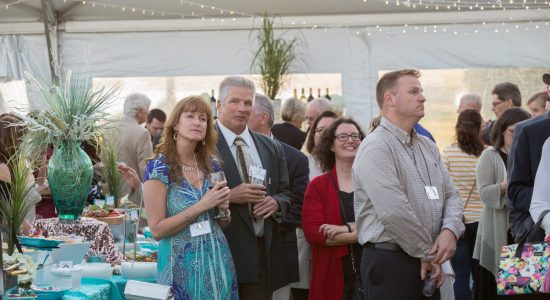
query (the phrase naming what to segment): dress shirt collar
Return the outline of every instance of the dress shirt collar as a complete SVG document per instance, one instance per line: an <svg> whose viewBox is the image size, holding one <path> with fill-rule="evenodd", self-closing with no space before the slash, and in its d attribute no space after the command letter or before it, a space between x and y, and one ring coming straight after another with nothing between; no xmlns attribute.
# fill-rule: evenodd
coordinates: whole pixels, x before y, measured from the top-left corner
<svg viewBox="0 0 550 300"><path fill-rule="evenodd" d="M380 123L381 127L382 126L391 132L400 141L404 144L410 144L412 139L411 138L408 132L399 127L394 124L389 120L383 116L382 117ZM412 132L412 138L416 138L417 136L416 130L413 127Z"/></svg>
<svg viewBox="0 0 550 300"><path fill-rule="evenodd" d="M251 147L251 146L253 142L252 137L249 131L247 125L241 134L238 135L226 127L218 120L217 119L217 123L219 127L221 132L225 139L229 147L233 147L235 139L239 135L243 140L247 147Z"/></svg>

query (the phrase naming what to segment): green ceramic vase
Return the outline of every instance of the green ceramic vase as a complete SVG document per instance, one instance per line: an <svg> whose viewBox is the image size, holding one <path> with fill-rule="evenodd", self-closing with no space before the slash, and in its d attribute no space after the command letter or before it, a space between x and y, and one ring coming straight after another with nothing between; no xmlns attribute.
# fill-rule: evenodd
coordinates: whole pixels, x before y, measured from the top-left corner
<svg viewBox="0 0 550 300"><path fill-rule="evenodd" d="M75 220L79 218L84 208L91 186L93 175L93 166L89 157L80 147L80 142L63 142L59 145L55 145L53 153L48 164L48 173L47 177L59 219L64 220Z"/></svg>

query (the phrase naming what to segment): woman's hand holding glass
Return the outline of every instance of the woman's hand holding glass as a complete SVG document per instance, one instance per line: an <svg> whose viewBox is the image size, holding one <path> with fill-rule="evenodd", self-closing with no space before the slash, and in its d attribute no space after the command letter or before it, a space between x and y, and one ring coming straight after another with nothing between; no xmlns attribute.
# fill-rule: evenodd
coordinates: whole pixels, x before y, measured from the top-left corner
<svg viewBox="0 0 550 300"><path fill-rule="evenodd" d="M221 183L225 183L226 186L227 184L225 176L225 175L223 171L218 171L220 172L214 172L207 175L209 187L209 189L213 189L217 184ZM226 198L226 200L221 203L216 207L218 211L217 215L214 217L223 219L228 217L228 213L225 213L228 211L229 207L229 193Z"/></svg>
<svg viewBox="0 0 550 300"><path fill-rule="evenodd" d="M227 186L227 182L225 181L220 181L215 184L212 188L208 190L200 200L199 203L203 204L206 210L223 207L228 207L229 201L229 196L230 190Z"/></svg>

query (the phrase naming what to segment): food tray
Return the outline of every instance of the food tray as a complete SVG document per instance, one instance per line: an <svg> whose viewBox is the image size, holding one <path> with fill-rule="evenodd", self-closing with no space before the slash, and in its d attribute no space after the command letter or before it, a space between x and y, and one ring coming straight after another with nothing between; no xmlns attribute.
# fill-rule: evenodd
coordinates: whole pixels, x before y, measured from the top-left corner
<svg viewBox="0 0 550 300"><path fill-rule="evenodd" d="M124 215L120 215L115 217L111 217L93 218L99 221L107 223L109 225L118 225L123 223L124 221Z"/></svg>
<svg viewBox="0 0 550 300"><path fill-rule="evenodd" d="M60 240L49 239L41 237L34 237L18 236L19 242L24 246L38 248L55 248L60 244L65 242Z"/></svg>

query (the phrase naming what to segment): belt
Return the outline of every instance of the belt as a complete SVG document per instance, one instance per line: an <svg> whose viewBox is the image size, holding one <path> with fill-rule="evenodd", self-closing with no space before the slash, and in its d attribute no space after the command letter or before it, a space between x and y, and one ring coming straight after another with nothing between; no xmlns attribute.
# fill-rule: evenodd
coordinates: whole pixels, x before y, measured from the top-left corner
<svg viewBox="0 0 550 300"><path fill-rule="evenodd" d="M397 244L391 243L386 242L376 243L367 242L364 246L365 248L383 250L401 253L405 253L405 251L399 246Z"/></svg>

